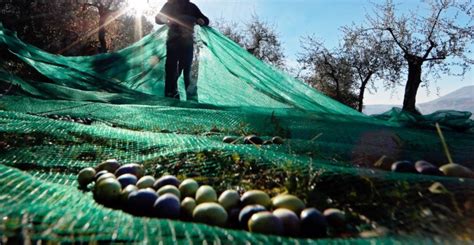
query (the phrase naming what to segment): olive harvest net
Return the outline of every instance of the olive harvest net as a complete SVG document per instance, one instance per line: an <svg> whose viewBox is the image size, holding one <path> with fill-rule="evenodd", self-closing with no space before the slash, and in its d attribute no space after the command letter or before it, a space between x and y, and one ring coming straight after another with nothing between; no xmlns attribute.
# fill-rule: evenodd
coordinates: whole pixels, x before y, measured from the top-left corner
<svg viewBox="0 0 474 245"><path fill-rule="evenodd" d="M474 169L474 136L469 114L446 111L424 117L418 117L395 111L375 118L364 115L329 98L298 80L262 62L212 28L196 28L197 51L193 72L198 94L197 101L188 101L180 78L181 101L163 97L167 28L163 27L131 46L117 52L86 57L66 57L47 53L18 39L14 33L0 26L0 47L35 69L42 77L35 79L18 76L7 70L0 70L0 85L9 92L0 97L0 237L3 242L21 243L29 241L62 242L161 243L213 243L217 244L242 243L395 243L472 242L474 238L474 179L468 179L390 172L390 164L396 160L426 160L440 166L448 162L439 136L433 128L434 122L440 122L450 152L455 162ZM348 217L349 231L342 234L330 233L328 237L317 240L270 236L188 222L138 217L97 204L91 193L78 190L76 176L80 169L93 166L111 157L126 163L136 162L144 165L148 173L157 176L167 173L183 178L192 177L221 191L228 188L265 190L273 195L287 191L304 199L307 205L321 209L335 207L345 211ZM251 145L222 143L222 137L229 135L239 137L255 133L265 139L280 135L286 141L281 145Z"/></svg>

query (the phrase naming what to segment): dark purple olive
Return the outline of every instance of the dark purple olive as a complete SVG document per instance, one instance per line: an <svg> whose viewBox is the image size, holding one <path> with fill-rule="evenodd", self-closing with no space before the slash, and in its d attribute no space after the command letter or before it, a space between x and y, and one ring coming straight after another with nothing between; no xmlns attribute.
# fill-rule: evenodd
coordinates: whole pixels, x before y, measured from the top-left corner
<svg viewBox="0 0 474 245"><path fill-rule="evenodd" d="M175 176L170 175L166 175L156 180L153 186L154 189L157 190L164 186L168 185L172 185L178 188L181 183Z"/></svg>
<svg viewBox="0 0 474 245"><path fill-rule="evenodd" d="M259 137L255 135L251 135L246 137L245 136L244 143L245 144L249 144L262 145L264 141Z"/></svg>
<svg viewBox="0 0 474 245"><path fill-rule="evenodd" d="M143 166L138 164L133 163L131 164L126 164L122 166L116 170L115 175L118 177L124 174L130 174L134 175L139 179L144 176L145 171L144 170Z"/></svg>
<svg viewBox="0 0 474 245"><path fill-rule="evenodd" d="M248 222L252 215L259 212L267 211L264 206L260 205L249 205L245 207L240 211L238 219L241 227L247 229L248 227Z"/></svg>
<svg viewBox="0 0 474 245"><path fill-rule="evenodd" d="M232 208L228 213L228 223L230 228L239 228L239 215L241 210L238 208Z"/></svg>
<svg viewBox="0 0 474 245"><path fill-rule="evenodd" d="M272 138L272 143L275 144L283 144L284 142L283 138L279 137L280 136L276 136Z"/></svg>
<svg viewBox="0 0 474 245"><path fill-rule="evenodd" d="M273 214L280 219L283 224L284 230L283 235L290 236L295 236L299 235L301 226L301 222L299 217L292 211L288 209L280 208L273 211Z"/></svg>
<svg viewBox="0 0 474 245"><path fill-rule="evenodd" d="M171 219L179 219L181 206L180 205L180 201L175 195L168 193L159 197L155 202L153 207L154 209L154 213L158 218Z"/></svg>
<svg viewBox="0 0 474 245"><path fill-rule="evenodd" d="M394 172L413 173L418 173L415 168L414 164L412 162L408 161L397 161L392 164L391 169Z"/></svg>
<svg viewBox="0 0 474 245"><path fill-rule="evenodd" d="M143 189L130 193L128 197L127 206L127 210L131 213L138 216L146 216L150 217L153 216L153 207L155 203L158 198L158 196L154 190L150 188L146 188L148 189Z"/></svg>
<svg viewBox="0 0 474 245"><path fill-rule="evenodd" d="M115 173L115 172L119 167L120 169L120 163L115 159L109 159L103 162L98 165L97 164L96 171L98 172L104 170L106 170L111 173Z"/></svg>
<svg viewBox="0 0 474 245"><path fill-rule="evenodd" d="M425 175L443 176L445 174L439 170L439 168L428 162L423 160L422 160L415 162L415 167L418 172Z"/></svg>
<svg viewBox="0 0 474 245"><path fill-rule="evenodd" d="M312 238L316 238L325 237L327 234L327 227L328 225L325 216L321 212L314 208L307 208L302 211L300 216L301 222L301 232L304 237Z"/></svg>
<svg viewBox="0 0 474 245"><path fill-rule="evenodd" d="M8 148L9 147L8 143L4 142L5 141L0 141L0 150L3 150Z"/></svg>
<svg viewBox="0 0 474 245"><path fill-rule="evenodd" d="M223 143L227 143L230 144L235 142L236 140L237 142L237 138L231 136L227 136L223 138Z"/></svg>
<svg viewBox="0 0 474 245"><path fill-rule="evenodd" d="M325 217L328 224L329 225L334 228L341 229L345 227L346 223L346 217L344 212L338 209L332 208L328 208L330 209L326 209L323 213Z"/></svg>
<svg viewBox="0 0 474 245"><path fill-rule="evenodd" d="M419 168L424 166L429 167L435 167L434 165L424 160L420 160L415 163L415 167L418 171Z"/></svg>
<svg viewBox="0 0 474 245"><path fill-rule="evenodd" d="M137 181L137 177L135 175L129 174L124 174L120 176L117 179L123 188L127 187L129 185L136 185Z"/></svg>

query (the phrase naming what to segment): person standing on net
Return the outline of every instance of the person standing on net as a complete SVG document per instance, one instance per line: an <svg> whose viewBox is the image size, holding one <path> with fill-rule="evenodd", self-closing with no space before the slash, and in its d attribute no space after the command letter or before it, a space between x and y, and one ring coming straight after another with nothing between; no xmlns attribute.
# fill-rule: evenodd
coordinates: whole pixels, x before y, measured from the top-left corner
<svg viewBox="0 0 474 245"><path fill-rule="evenodd" d="M165 67L165 96L168 97L179 99L179 95L177 81L182 71L186 88L186 92L191 84L191 68L193 60L194 50L194 25L209 26L209 20L200 10L196 5L187 0L168 0L163 7L155 19L156 23L161 25L165 24L169 26L167 44L167 55ZM196 96L187 92L190 97Z"/></svg>

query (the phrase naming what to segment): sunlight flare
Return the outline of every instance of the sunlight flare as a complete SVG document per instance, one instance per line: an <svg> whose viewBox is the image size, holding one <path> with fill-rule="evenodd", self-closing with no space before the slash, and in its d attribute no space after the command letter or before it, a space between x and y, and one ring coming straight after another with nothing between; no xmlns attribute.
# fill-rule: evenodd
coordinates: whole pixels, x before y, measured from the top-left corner
<svg viewBox="0 0 474 245"><path fill-rule="evenodd" d="M150 0L128 0L128 4L129 8L135 16L140 17L138 16L142 16L147 9L150 8Z"/></svg>

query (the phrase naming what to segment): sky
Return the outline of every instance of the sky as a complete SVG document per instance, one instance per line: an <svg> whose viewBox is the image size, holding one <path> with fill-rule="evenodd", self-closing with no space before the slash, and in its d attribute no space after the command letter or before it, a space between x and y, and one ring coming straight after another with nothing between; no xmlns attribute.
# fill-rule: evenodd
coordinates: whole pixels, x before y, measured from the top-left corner
<svg viewBox="0 0 474 245"><path fill-rule="evenodd" d="M363 23L366 14L371 12L373 8L372 2L383 2L379 0L192 0L211 21L222 19L237 23L245 23L254 15L255 15L273 25L280 36L287 59L287 64L291 65L296 63L297 54L301 52L300 41L303 36L314 35L324 41L327 47L335 47L341 38L340 27L353 23ZM420 88L416 102L421 103L433 100L465 86L474 85L474 73L472 69L463 79L459 77L443 77L438 81L430 83L429 91L425 88ZM384 91L381 87L376 94L366 94L365 104L394 104L399 105L403 103L404 87L400 86L394 90ZM399 11L416 10L420 1L412 0L400 0ZM155 6L161 6L166 0L147 0Z"/></svg>

